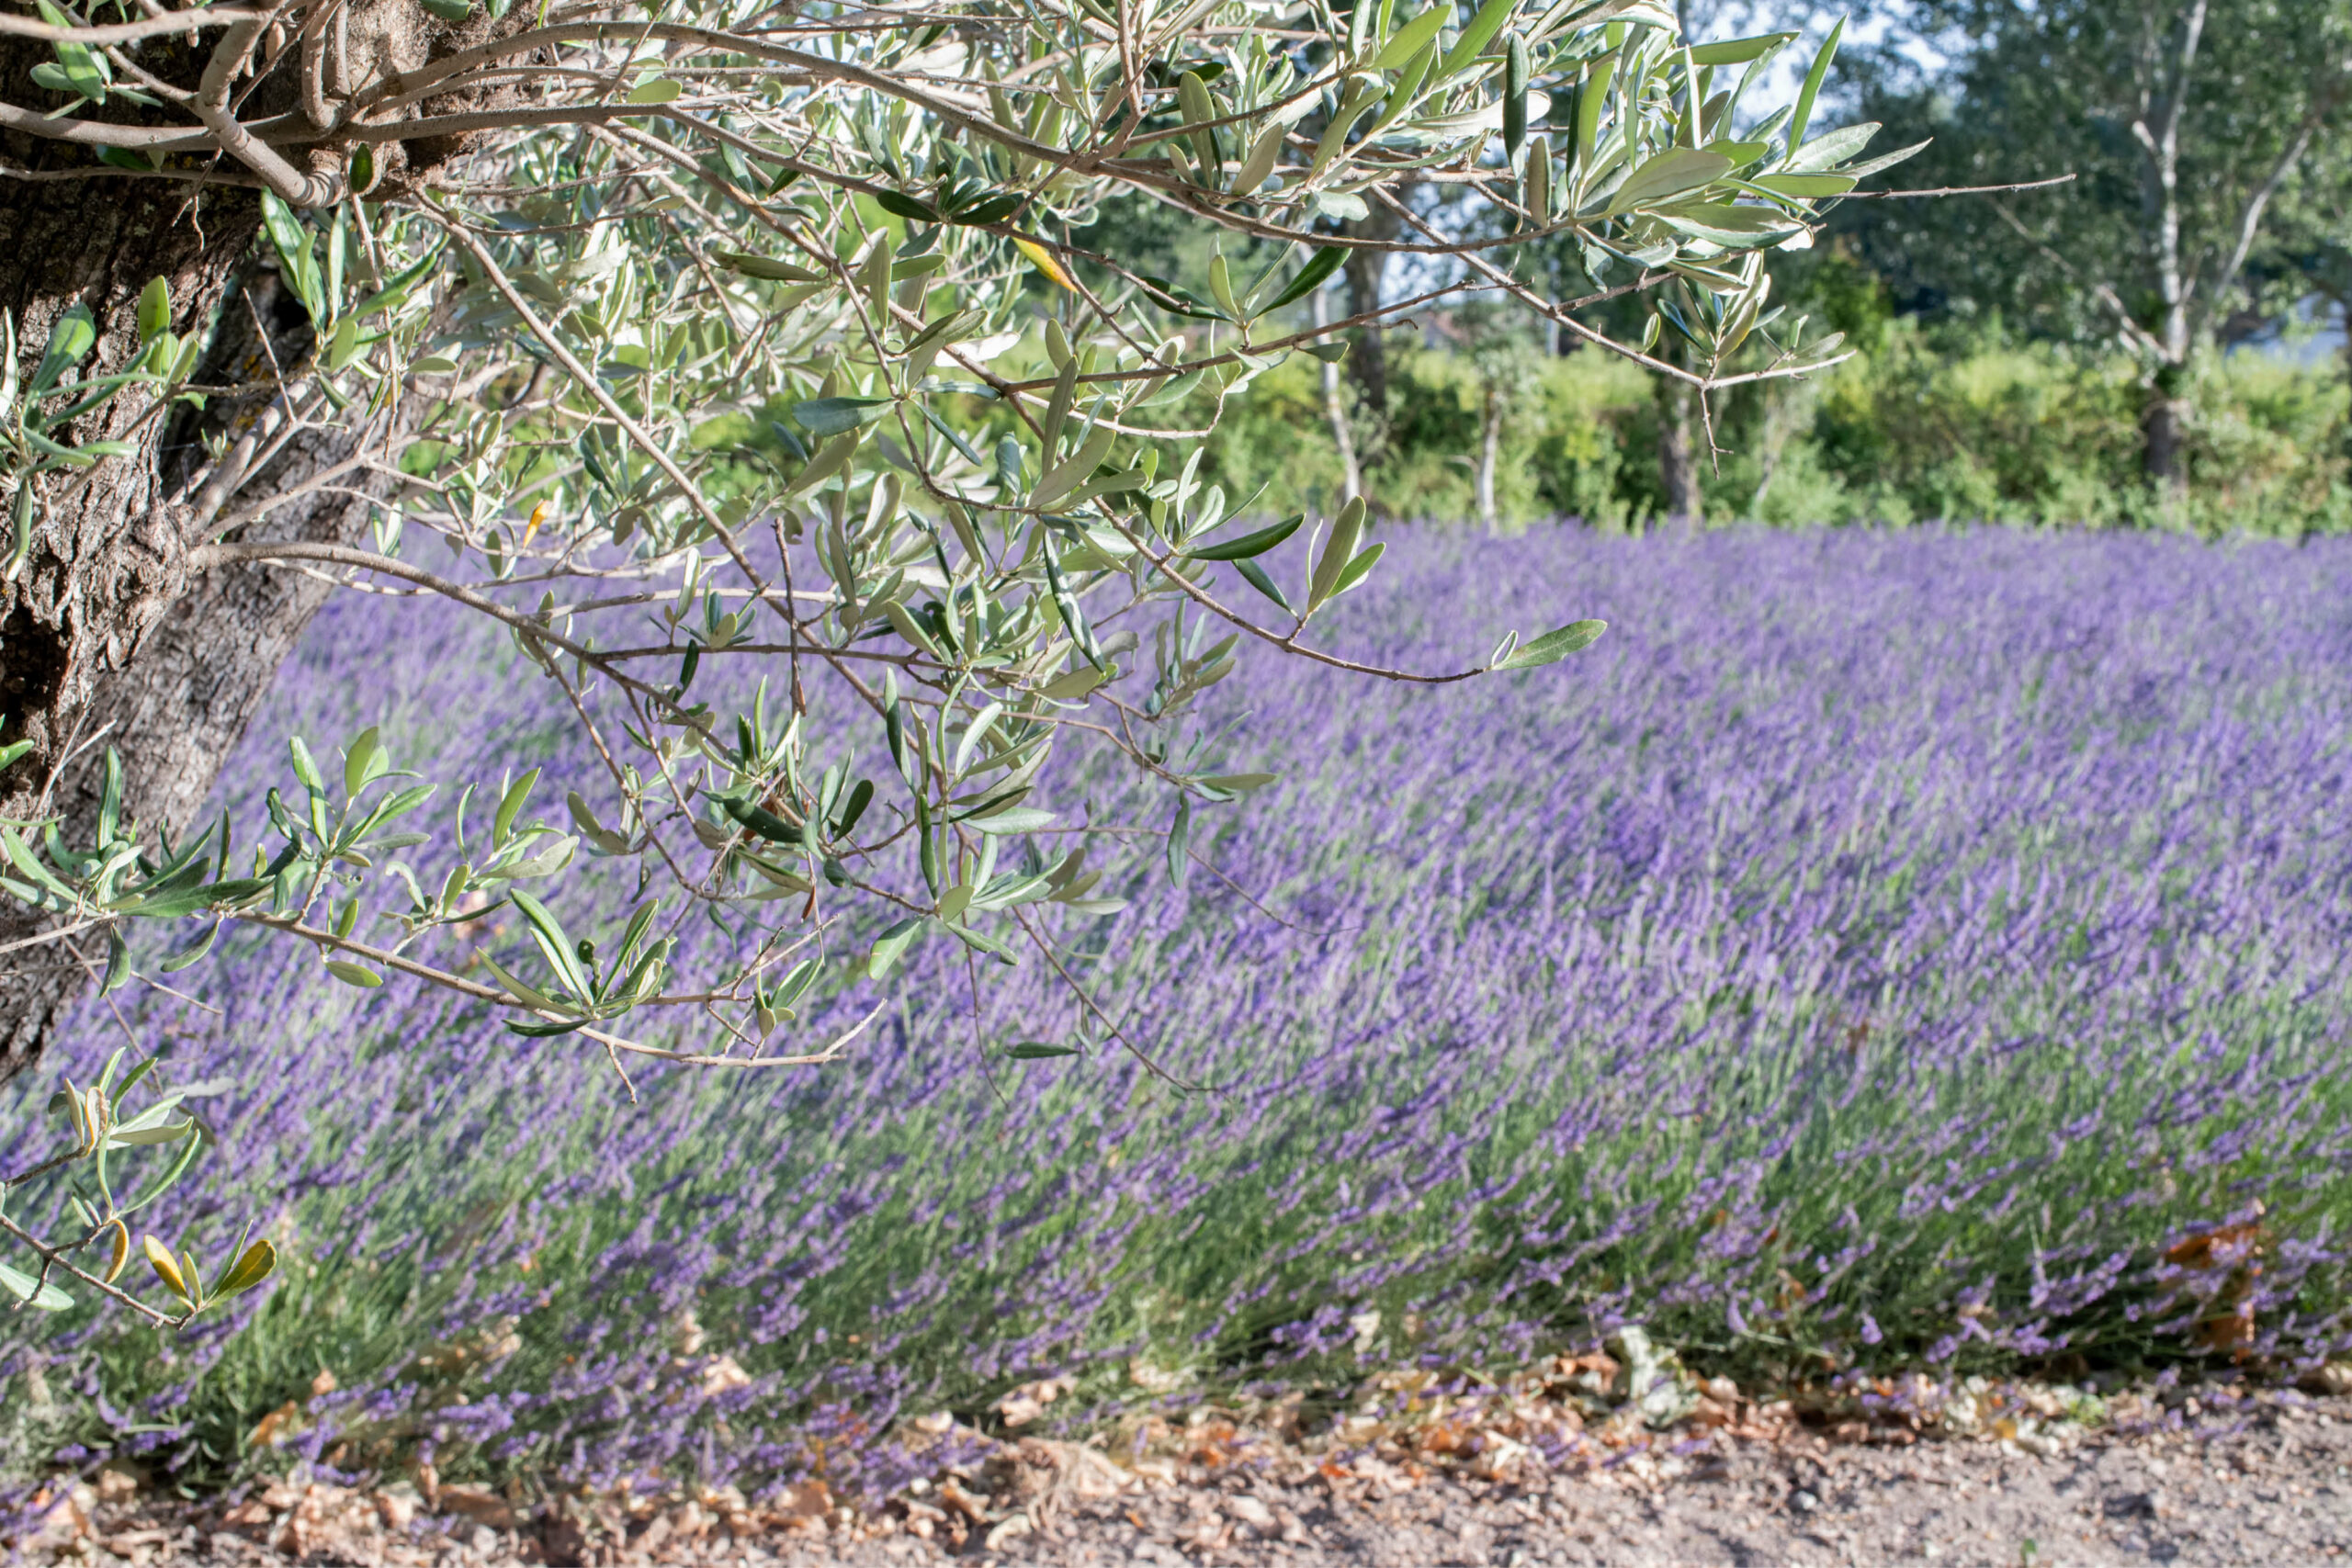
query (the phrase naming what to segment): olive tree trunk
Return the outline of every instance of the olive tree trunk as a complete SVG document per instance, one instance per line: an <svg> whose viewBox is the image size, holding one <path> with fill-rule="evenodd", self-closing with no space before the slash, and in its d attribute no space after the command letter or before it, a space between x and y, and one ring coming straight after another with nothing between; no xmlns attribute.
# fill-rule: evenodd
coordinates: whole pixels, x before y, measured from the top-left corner
<svg viewBox="0 0 2352 1568"><path fill-rule="evenodd" d="M28 555L0 592L0 740L30 739L32 750L0 774L0 818L62 817L68 843L87 842L104 752L118 750L126 767L126 813L177 834L190 822L285 657L331 585L293 570L239 566L191 575L187 554L215 528L205 487L212 453L251 439L249 497L293 491L351 451L350 435L306 427L289 438L278 367L298 389L313 335L301 310L256 256L257 200L250 191L134 177L0 178L0 304L17 325L19 378L30 379L55 321L77 302L92 311L100 335L81 377L118 370L137 353L136 299L152 277L169 282L175 331L208 341L197 382L245 389L162 409L137 388L62 434L69 445L125 440L134 453L40 476ZM90 983L103 932L49 937L63 922L0 897L0 1082L37 1062L66 1010ZM366 528L369 508L363 481L302 494L237 532L236 537L355 540ZM5 136L0 153L33 174L85 166L81 152ZM25 61L0 58L0 79L15 78Z"/></svg>

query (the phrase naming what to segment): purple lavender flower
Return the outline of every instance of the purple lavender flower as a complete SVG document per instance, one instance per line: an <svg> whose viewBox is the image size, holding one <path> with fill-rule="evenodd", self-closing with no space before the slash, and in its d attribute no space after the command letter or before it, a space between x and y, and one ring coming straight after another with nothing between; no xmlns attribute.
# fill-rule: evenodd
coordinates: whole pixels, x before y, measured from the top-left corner
<svg viewBox="0 0 2352 1568"><path fill-rule="evenodd" d="M1336 646L1416 663L1477 657L1469 636L1596 614L1614 628L1581 662L1448 691L1340 683L1272 657L1216 722L1233 771L1293 758L1283 784L1193 829L1219 872L1171 887L1145 850L1095 852L1126 908L1109 959L1091 921L1061 916L1060 953L1141 1050L1213 1092L1178 1092L1114 1043L1041 963L971 982L951 943L916 949L876 1027L843 1065L795 1077L650 1069L634 1103L576 1042L517 1042L481 1011L401 983L357 993L275 944L238 943L158 989L89 1007L53 1068L82 1075L129 1031L181 1080L227 1079L202 1109L223 1140L153 1224L217 1251L249 1217L282 1243L281 1278L167 1348L115 1317L0 1318L0 1377L39 1369L56 1416L37 1440L108 1450L103 1405L220 1453L324 1366L341 1384L301 1440L322 1457L430 1445L444 1475L522 1465L583 1481L685 1473L768 1489L820 1468L846 1488L909 1474L891 1423L945 1407L977 1417L1016 1383L1075 1377L1064 1411L1214 1379L1353 1374L1359 1360L1530 1357L1640 1322L1661 1342L1717 1343L1754 1326L1874 1363L1984 1368L2052 1354L2188 1359L2216 1313L2252 1301L2256 1354L2290 1358L2335 1348L2352 1198L2346 942L2351 920L2352 545L2211 547L2145 536L1730 532L1650 542L1559 529L1516 547L1425 532L1391 540L1392 569L1337 606ZM322 615L228 777L248 818L290 728L321 745L378 722L397 757L458 779L543 763L548 798L601 788L548 689L472 621L352 596ZM1167 802L1077 754L1041 785L1060 808L1110 825L1165 820ZM836 962L805 1024L823 1039L881 996ZM0 1093L0 1144L33 1147L50 1082ZM632 886L611 874L564 916L584 931L628 908ZM703 920L681 929L690 972L736 952L737 933ZM1084 1041L1082 1057L1012 1063L978 1054L1014 1039ZM439 955L456 964L525 940L493 924ZM2166 1248L2244 1223L2213 1268ZM461 707L502 716L451 737L436 716Z"/></svg>

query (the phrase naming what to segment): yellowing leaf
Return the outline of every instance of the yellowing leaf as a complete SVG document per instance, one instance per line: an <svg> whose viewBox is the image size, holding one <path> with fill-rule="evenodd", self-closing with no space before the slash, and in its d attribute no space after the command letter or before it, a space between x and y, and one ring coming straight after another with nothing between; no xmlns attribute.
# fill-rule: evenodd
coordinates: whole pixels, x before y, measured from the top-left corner
<svg viewBox="0 0 2352 1568"><path fill-rule="evenodd" d="M150 1234L142 1238L142 1247L153 1269L166 1290L184 1302L190 1300L187 1283L172 1252Z"/></svg>
<svg viewBox="0 0 2352 1568"><path fill-rule="evenodd" d="M227 1297L252 1288L264 1280L274 1271L277 1261L274 1245L266 1239L255 1240L216 1286L216 1296Z"/></svg>
<svg viewBox="0 0 2352 1568"><path fill-rule="evenodd" d="M1064 289L1075 292L1076 285L1059 263L1042 246L1029 240L1016 237L1013 242L1016 249L1053 283Z"/></svg>

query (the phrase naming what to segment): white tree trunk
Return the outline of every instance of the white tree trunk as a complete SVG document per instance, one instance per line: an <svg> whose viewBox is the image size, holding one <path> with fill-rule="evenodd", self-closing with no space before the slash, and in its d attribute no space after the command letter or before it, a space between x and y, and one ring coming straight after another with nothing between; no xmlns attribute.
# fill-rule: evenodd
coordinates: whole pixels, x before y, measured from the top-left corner
<svg viewBox="0 0 2352 1568"><path fill-rule="evenodd" d="M1491 534L1498 527L1498 521L1496 500L1496 478L1505 400L1498 389L1491 388L1486 392L1481 447L1476 471L1476 502L1481 525Z"/></svg>
<svg viewBox="0 0 2352 1568"><path fill-rule="evenodd" d="M2206 0L2194 0L2177 32L2171 55L2161 73L2167 78L2158 109L2156 72L2144 78L2142 113L2131 129L2143 153L2143 204L2153 230L2152 266L2160 311L2156 335L2160 357L2145 414L2144 471L2171 497L2181 496L2187 484L2184 436L2189 409L2182 389L2192 341L2191 283L2183 266L2178 186L2180 125L2206 15Z"/></svg>
<svg viewBox="0 0 2352 1568"><path fill-rule="evenodd" d="M1342 471L1340 504L1357 498L1363 491L1362 477L1341 389L1340 367L1335 362L1325 361L1320 365L1320 384L1323 407L1341 465ZM1312 323L1319 329L1329 323L1329 302L1326 291L1318 288L1311 295Z"/></svg>

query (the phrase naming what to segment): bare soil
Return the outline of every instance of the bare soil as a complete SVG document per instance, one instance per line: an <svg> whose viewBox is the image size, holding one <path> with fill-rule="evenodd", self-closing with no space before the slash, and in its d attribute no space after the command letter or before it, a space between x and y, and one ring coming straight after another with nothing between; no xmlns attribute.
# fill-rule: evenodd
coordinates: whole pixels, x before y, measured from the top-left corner
<svg viewBox="0 0 2352 1568"><path fill-rule="evenodd" d="M1921 1435L1901 1421L1824 1427L1755 1411L1711 1428L1680 1425L1576 1467L1464 1462L1462 1442L1321 1447L1272 1431L1193 1424L1170 1429L1180 1439L1110 1446L1017 1439L863 1513L835 1505L820 1485L756 1507L727 1494L632 1506L572 1499L525 1508L489 1493L443 1487L425 1508L401 1485L373 1493L281 1483L231 1506L169 1503L120 1483L63 1495L43 1536L16 1545L34 1562L227 1567L305 1562L441 1568L626 1562L918 1568L946 1561L1018 1565L1282 1563L1305 1568L1532 1568L1558 1563L1636 1568L1937 1562L2015 1568L2153 1563L2288 1565L2333 1562L2352 1553L2352 1399L2274 1391L2201 1406L2194 1397L2122 1405L2141 1415L2080 1432L2047 1426L2024 1447L2011 1438Z"/></svg>
<svg viewBox="0 0 2352 1568"><path fill-rule="evenodd" d="M1996 1442L1934 1440L1906 1447L1842 1446L1813 1435L1712 1442L1674 1477L1619 1480L1607 1471L1521 1489L1441 1473L1402 1491L1365 1483L1270 1484L1242 1477L1155 1494L1136 1503L1094 1503L1004 1547L1007 1562L1057 1565L1241 1561L1397 1568L1442 1564L1521 1568L1556 1563L1634 1568L1939 1562L1959 1565L2298 1564L2337 1560L2352 1551L2352 1414L2272 1406L2227 1434L2174 1430L2090 1442L2052 1458ZM848 1560L878 1563L893 1560L885 1542Z"/></svg>

